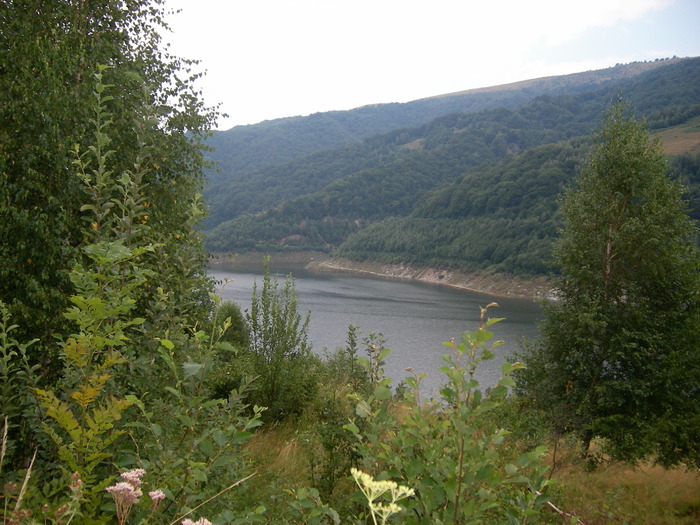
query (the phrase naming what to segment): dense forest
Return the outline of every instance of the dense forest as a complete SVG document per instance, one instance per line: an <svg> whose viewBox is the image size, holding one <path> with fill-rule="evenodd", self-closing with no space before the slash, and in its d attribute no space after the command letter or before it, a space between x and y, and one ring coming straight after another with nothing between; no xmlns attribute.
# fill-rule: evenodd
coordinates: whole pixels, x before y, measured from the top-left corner
<svg viewBox="0 0 700 525"><path fill-rule="evenodd" d="M588 136L599 123L604 110L613 101L623 98L654 132L689 124L700 114L700 59L675 60L627 78L575 86L564 94L539 94L518 105L447 114L417 127L405 127L332 149L328 149L242 176L226 176L224 165L207 194L210 214L205 227L207 249L213 252L319 250L354 259L397 262L472 270L490 270L527 276L551 272L549 249L557 227L557 197L579 169L589 143ZM683 177L691 196L697 194L697 152L671 160L677 175Z"/></svg>

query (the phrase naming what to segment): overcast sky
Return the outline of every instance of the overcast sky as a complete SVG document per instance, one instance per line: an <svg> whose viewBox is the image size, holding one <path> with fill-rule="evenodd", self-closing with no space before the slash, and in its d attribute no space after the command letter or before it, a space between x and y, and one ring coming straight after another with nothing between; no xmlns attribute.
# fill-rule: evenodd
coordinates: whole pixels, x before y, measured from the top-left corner
<svg viewBox="0 0 700 525"><path fill-rule="evenodd" d="M219 121L219 129L271 119L334 110L343 110L376 103L405 102L431 96L552 75L558 75L603 68L622 63L672 57L700 56L700 0L271 0L166 0L166 7L182 11L167 18L173 31L168 38L176 55L200 60L207 77L200 83L207 105L222 104L221 110L230 116Z"/></svg>

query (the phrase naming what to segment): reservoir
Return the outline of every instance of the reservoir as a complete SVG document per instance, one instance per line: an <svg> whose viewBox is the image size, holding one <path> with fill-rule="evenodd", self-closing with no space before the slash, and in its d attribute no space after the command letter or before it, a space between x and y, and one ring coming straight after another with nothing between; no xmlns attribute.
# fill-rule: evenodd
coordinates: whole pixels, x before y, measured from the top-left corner
<svg viewBox="0 0 700 525"><path fill-rule="evenodd" d="M444 375L437 370L445 364L441 356L452 351L441 343L453 338L459 342L461 332L478 328L480 307L496 301L500 307L489 309L489 318L506 318L491 327L496 339L504 340L504 344L495 349L496 358L481 364L476 376L482 387L493 386L500 376L501 363L519 349L521 339L534 340L537 335L537 324L542 309L534 300L496 296L442 286L410 281L340 274L312 273L301 267L273 267L271 273L282 285L287 274L293 276L299 303L298 311L303 316L310 312L308 336L314 352L320 355L346 346L348 325L358 326L358 356L367 356L362 340L371 333L383 334L386 347L394 350L385 363L385 374L392 378L392 387L409 374L407 367L427 376L421 381L421 397L438 397ZM218 281L229 280L225 286L219 283L216 290L221 299L236 302L244 311L250 307L253 284L257 281L258 293L262 285L262 269L228 268L223 264L210 268L209 274Z"/></svg>

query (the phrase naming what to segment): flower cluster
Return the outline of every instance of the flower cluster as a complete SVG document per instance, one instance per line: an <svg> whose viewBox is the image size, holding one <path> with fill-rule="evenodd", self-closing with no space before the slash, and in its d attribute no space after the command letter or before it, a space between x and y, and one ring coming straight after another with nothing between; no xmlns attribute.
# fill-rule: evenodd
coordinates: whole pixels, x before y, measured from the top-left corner
<svg viewBox="0 0 700 525"><path fill-rule="evenodd" d="M198 519L200 520L194 521L190 519L184 519L181 523L181 525L212 525L212 523L208 520L204 518L203 518Z"/></svg>
<svg viewBox="0 0 700 525"><path fill-rule="evenodd" d="M358 469L352 468L351 473L361 491L366 498L374 521L376 524L376 516L381 516L381 523L385 523L390 516L403 510L396 502L400 500L415 495L414 489L399 485L395 482L390 480L374 480L372 476ZM384 504L376 501L386 493L390 497L390 501Z"/></svg>
<svg viewBox="0 0 700 525"><path fill-rule="evenodd" d="M121 478L125 481L129 483L136 488L140 487L142 483L141 477L146 474L144 469L133 469L135 470L128 471L121 474Z"/></svg>
<svg viewBox="0 0 700 525"><path fill-rule="evenodd" d="M143 494L141 488L142 482L142 478L145 474L145 469L134 469L121 474L122 481L104 489L111 494L115 502L117 514L117 519L119 524L125 524L131 510L132 506L138 504ZM151 515L155 512L159 504L166 496L164 492L159 490L149 492L149 496L152 502Z"/></svg>
<svg viewBox="0 0 700 525"><path fill-rule="evenodd" d="M141 478L146 472L142 469L135 469L130 471L122 473L121 477L124 481L118 483L105 489L109 493L111 494L115 502L118 522L120 525L125 523L133 505L138 504L143 493L139 487L142 483Z"/></svg>

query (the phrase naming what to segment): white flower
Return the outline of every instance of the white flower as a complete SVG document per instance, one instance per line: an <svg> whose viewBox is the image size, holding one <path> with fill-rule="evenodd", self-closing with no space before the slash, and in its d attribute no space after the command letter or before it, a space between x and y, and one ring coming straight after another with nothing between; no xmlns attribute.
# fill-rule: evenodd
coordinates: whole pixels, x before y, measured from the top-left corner
<svg viewBox="0 0 700 525"><path fill-rule="evenodd" d="M203 518L198 519L200 520L194 521L190 519L184 519L181 523L181 525L212 525L212 523L208 520L204 518Z"/></svg>

